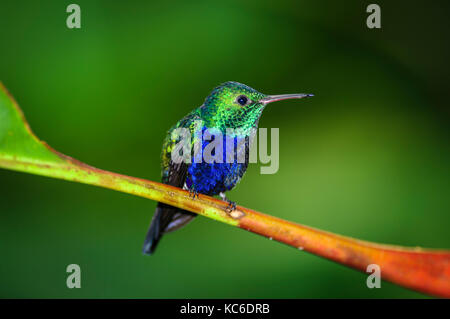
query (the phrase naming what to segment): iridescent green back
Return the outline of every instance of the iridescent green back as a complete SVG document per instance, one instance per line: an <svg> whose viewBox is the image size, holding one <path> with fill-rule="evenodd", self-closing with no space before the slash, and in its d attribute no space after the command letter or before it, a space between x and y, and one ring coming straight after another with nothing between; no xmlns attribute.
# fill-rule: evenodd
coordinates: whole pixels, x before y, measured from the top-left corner
<svg viewBox="0 0 450 319"><path fill-rule="evenodd" d="M178 128L185 128L190 131L191 139L191 144L192 148L198 137L195 136L195 122L200 123L201 126L204 123L199 115L199 109L196 109L175 124L168 132L164 140L163 145L161 156L162 182L166 183L170 168L171 156L172 151L177 143L179 142L182 137L178 134L174 134L174 131Z"/></svg>

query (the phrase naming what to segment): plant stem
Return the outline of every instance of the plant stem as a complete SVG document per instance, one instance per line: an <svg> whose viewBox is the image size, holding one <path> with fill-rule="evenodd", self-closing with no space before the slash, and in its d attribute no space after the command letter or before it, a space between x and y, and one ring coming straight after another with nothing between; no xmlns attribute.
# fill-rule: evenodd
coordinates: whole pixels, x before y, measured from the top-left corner
<svg viewBox="0 0 450 319"><path fill-rule="evenodd" d="M92 167L65 155L59 153L46 146L62 159L61 163L53 164L2 159L0 157L0 167L45 176L93 185L107 188L169 204L246 230L286 244L294 247L359 270L365 272L369 264L376 264L380 267L382 278L402 286L428 294L445 297L450 297L450 251L433 250L376 244L334 234L298 224L293 223L239 206L231 214L227 210L228 203L205 195L199 194L198 198L192 199L187 191L171 186L160 183L110 172Z"/></svg>

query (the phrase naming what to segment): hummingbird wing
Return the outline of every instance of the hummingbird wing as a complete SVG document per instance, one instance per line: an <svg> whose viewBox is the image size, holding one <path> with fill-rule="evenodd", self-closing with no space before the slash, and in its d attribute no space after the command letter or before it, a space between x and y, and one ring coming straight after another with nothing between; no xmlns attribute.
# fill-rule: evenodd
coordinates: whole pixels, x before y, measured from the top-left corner
<svg viewBox="0 0 450 319"><path fill-rule="evenodd" d="M178 229L185 225L193 219L197 215L191 212L184 210L162 203L158 203L151 224L144 242L143 251L144 254L152 254L156 248L161 238L164 234ZM184 187L187 174L188 166L185 162L176 163L171 160L171 151L174 145L180 141L176 139L172 139L171 134L174 128L183 127L189 128L192 132L192 122L200 118L195 114L191 113L180 121L170 130L163 144L162 161L162 182L166 184L178 187Z"/></svg>

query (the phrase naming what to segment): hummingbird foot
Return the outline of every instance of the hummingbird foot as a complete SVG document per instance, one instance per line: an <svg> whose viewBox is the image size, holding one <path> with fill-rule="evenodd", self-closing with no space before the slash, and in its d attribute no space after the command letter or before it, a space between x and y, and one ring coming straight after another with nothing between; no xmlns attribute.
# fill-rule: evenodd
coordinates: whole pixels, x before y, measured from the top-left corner
<svg viewBox="0 0 450 319"><path fill-rule="evenodd" d="M197 197L198 199L198 191L196 191L196 190L192 188L193 189L189 189L189 197L192 197L190 198L195 199Z"/></svg>
<svg viewBox="0 0 450 319"><path fill-rule="evenodd" d="M236 208L236 202L235 202L228 200L227 203L228 201L228 205L227 210L229 213L233 212Z"/></svg>
<svg viewBox="0 0 450 319"><path fill-rule="evenodd" d="M223 201L227 202L228 203L227 210L230 213L236 209L236 202L234 202L228 199L227 198L225 194L226 193L221 192L219 195Z"/></svg>

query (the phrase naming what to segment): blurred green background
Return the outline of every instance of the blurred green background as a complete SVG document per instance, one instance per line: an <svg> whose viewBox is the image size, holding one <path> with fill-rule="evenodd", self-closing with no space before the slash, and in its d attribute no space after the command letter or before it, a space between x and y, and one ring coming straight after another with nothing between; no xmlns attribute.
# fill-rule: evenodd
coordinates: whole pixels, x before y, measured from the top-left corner
<svg viewBox="0 0 450 319"><path fill-rule="evenodd" d="M382 11L382 30L371 30L365 26L367 1L224 1L218 2L76 1L81 7L82 29L66 28L66 7L72 1L0 1L0 78L19 102L36 134L56 149L92 165L128 175L159 181L161 144L167 129L192 109L200 105L213 87L228 80L240 81L268 94L302 92L315 93L313 100L274 103L263 112L260 127L280 127L280 169L276 175L260 175L258 163L251 165L245 177L229 197L242 205L286 219L333 232L375 242L450 249L449 91L450 57L448 2L377 1ZM94 187L8 171L0 169L0 297L173 298L243 298L364 297L373 298L426 296L383 281L381 290L366 288L367 275L247 232L201 217L184 229L164 237L154 257L142 256L141 246L156 204L152 201ZM81 265L82 289L67 289L65 266L73 263Z"/></svg>

